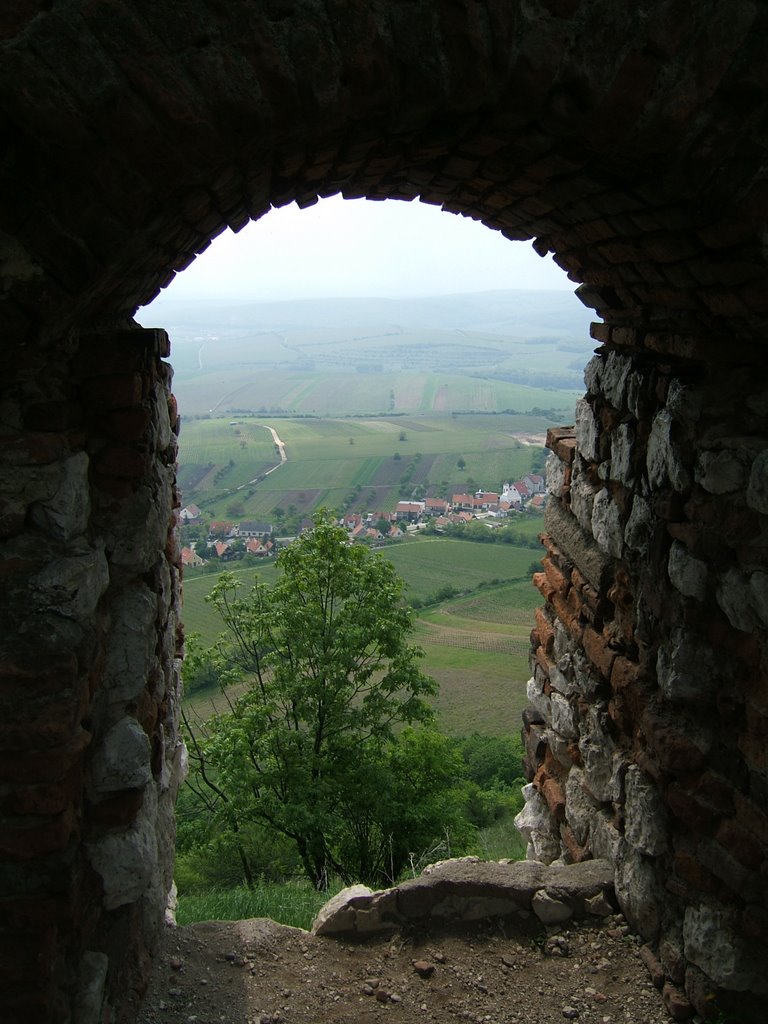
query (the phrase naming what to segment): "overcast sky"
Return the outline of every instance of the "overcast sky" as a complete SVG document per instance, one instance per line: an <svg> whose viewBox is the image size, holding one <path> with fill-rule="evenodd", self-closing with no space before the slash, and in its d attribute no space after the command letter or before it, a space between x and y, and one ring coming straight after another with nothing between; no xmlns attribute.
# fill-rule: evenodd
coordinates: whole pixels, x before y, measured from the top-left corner
<svg viewBox="0 0 768 1024"><path fill-rule="evenodd" d="M302 211L293 204L271 212L236 235L227 230L185 271L175 279L163 295L170 300L229 298L260 300L296 298L365 296L374 297L420 296L502 289L542 289L575 290L575 286L549 258L539 258L529 243L511 242L481 224L419 202L344 200L339 195Z"/></svg>

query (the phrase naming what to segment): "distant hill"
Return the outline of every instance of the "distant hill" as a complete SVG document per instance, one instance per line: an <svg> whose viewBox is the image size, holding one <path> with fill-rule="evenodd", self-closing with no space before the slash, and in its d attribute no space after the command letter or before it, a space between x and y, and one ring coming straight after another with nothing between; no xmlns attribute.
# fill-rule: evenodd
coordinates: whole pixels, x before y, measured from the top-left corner
<svg viewBox="0 0 768 1024"><path fill-rule="evenodd" d="M460 329L514 334L571 332L588 338L588 326L595 313L584 307L572 292L561 290L495 290L483 292L432 296L421 298L350 298L336 297L268 302L230 301L175 301L161 296L152 306L141 309L138 319L145 326L163 326L170 323L198 327L238 326L281 331L312 327L348 327L352 325L381 325L392 323L413 328Z"/></svg>
<svg viewBox="0 0 768 1024"><path fill-rule="evenodd" d="M329 298L268 302L159 301L140 313L144 326L164 326L171 335L174 389L186 414L263 411L331 416L389 412L414 413L552 409L574 404L574 393L583 388L583 369L594 345L588 334L592 314L570 292L509 290L415 298Z"/></svg>

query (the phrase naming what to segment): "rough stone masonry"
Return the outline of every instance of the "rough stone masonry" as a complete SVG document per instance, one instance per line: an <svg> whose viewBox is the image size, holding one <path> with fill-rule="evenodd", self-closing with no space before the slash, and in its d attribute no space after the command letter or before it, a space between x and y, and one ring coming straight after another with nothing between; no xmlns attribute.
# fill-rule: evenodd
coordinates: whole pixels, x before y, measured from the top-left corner
<svg viewBox="0 0 768 1024"><path fill-rule="evenodd" d="M705 1016L716 1003L735 1008L748 1001L744 993L768 996L765 914L767 817L765 698L767 686L758 634L768 627L768 580L764 559L767 523L765 437L768 391L763 380L742 369L724 388L722 368L687 358L661 365L647 353L666 339L622 332L620 346L612 342L612 330L595 324L594 334L605 341L586 369L587 394L577 405L575 427L550 430L544 569L533 580L547 602L536 614L524 733L527 771L526 805L516 821L529 841L528 856L546 863L602 857L614 863L617 896L630 922L656 949L670 981L686 989L695 1008Z"/></svg>
<svg viewBox="0 0 768 1024"><path fill-rule="evenodd" d="M175 411L165 332L140 330L131 318L228 227L236 231L276 206L332 195L428 202L552 254L600 320L573 431L552 433L544 563L526 727L529 798L522 820L533 855L544 861L604 859L613 865L618 898L659 959L664 976L707 1019L763 1020L768 956L768 396L764 386L768 321L768 59L768 6L755 0L645 0L366 0L15 0L0 9L0 438L0 958L4 1021L85 1024L131 1022L145 985L173 869L173 794L184 766L177 731L180 578L175 540Z"/></svg>

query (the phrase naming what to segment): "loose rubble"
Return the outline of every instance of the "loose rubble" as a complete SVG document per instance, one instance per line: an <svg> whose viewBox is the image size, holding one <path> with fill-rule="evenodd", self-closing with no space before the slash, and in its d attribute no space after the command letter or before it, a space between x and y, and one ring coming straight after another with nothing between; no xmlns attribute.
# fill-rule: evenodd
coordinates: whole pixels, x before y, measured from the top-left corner
<svg viewBox="0 0 768 1024"><path fill-rule="evenodd" d="M263 919L235 922L208 922L168 930L138 1024L348 1024L390 1021L400 1024L451 1024L550 1024L559 1020L578 1020L580 1024L666 1024L679 1010L675 1002L655 988L638 938L630 933L622 916L615 914L544 928L532 919L529 934L500 917L455 927L406 928L361 939L323 937Z"/></svg>

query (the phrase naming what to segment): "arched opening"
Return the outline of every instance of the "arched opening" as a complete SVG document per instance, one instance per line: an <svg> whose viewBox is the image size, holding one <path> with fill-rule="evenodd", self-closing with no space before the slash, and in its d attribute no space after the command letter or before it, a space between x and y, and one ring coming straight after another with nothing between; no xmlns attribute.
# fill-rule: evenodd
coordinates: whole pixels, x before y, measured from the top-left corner
<svg viewBox="0 0 768 1024"><path fill-rule="evenodd" d="M497 752L498 770L509 780L522 777L518 744L536 591L530 586L530 572L538 570L545 498L543 445L547 427L571 421L591 343L588 316L563 273L526 247L427 205L396 203L339 202L272 212L255 226L250 247L243 230L224 249L221 238L140 317L144 324L165 323L171 335L175 394L182 417L178 465L185 632L209 646L224 625L204 600L224 570L235 571L242 585L273 578L274 555L294 538L318 507L335 508L352 543L374 545L390 556L408 583L407 600L417 612L418 641L427 653L421 668L440 683L438 729L462 750L469 771L482 745ZM207 914L202 897L207 887L248 883L278 862L273 832L262 843L227 829L218 818L229 801L205 783L201 746L192 743L190 784L182 794L176 880L180 889L180 921L189 920L190 892ZM526 850L513 825L522 781L505 794L478 791L458 816L462 835L445 820L422 846L433 851L508 856ZM204 736L212 709L227 710L208 659L204 671L186 675L187 719ZM287 844L282 873L300 872ZM279 455L273 450L272 431L286 440ZM392 883L390 862L383 877L356 881ZM415 540L421 531L429 535L428 549ZM467 825L483 830L471 841Z"/></svg>
<svg viewBox="0 0 768 1024"><path fill-rule="evenodd" d="M176 562L172 533L175 409L168 397L162 332L136 331L130 317L225 226L239 227L273 205L313 203L318 195L423 198L552 252L603 320L574 434L552 436L554 497L532 686L531 767L542 838L604 853L615 863L617 891L633 924L658 951L667 976L705 1014L715 998L745 1018L763 997L766 750L765 396L760 377L766 304L764 145L767 94L754 69L764 66L765 13L745 3L723 14L715 4L682 12L671 2L620 14L607 2L422 6L376 4L347 13L308 2L299 14L237 2L221 12L199 2L182 24L168 5L13 12L2 26L3 116L13 151L2 167L3 329L9 353L2 408L6 463L3 504L6 740L4 853L12 865L10 926L2 947L10 978L9 1019L65 1019L78 991L92 983L126 1019L157 931L168 860L166 817L174 786Z"/></svg>

